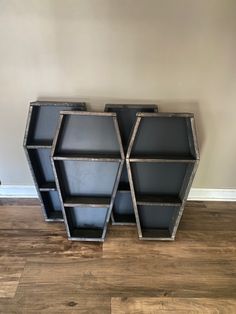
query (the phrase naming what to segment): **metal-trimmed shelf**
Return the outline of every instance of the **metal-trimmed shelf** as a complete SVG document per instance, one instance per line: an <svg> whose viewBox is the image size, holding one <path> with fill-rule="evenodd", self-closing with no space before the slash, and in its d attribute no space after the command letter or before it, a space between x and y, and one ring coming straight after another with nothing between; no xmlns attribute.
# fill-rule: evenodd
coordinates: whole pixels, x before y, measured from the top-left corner
<svg viewBox="0 0 236 314"><path fill-rule="evenodd" d="M116 115L112 113L78 112L61 112L60 120L53 144L52 154L53 166L57 186L63 206L62 208L69 240L80 241L104 241L111 212L121 173L122 166L124 162L124 155Z"/></svg>
<svg viewBox="0 0 236 314"><path fill-rule="evenodd" d="M144 112L148 113L157 112L159 108L155 105L149 104L105 104L105 112L112 112L117 114L117 118L121 135L122 143L125 154L126 154L132 129L135 124L136 118L136 114L139 112ZM130 189L129 184L127 170L125 163L123 166L120 182L117 193L112 212L111 217L112 224L117 225L135 225L135 218L134 211L131 199ZM120 194L124 192L125 190L126 194ZM121 187L125 185L125 189Z"/></svg>
<svg viewBox="0 0 236 314"><path fill-rule="evenodd" d="M51 163L51 152L53 140L56 130L59 118L60 111L63 110L80 110L78 111L86 110L86 104L81 102L35 101L37 102L31 102L30 104L26 127L23 146L24 146L25 152L38 194L45 220L46 221L63 221L63 219L59 197L56 187L54 175Z"/></svg>
<svg viewBox="0 0 236 314"><path fill-rule="evenodd" d="M193 114L183 113L138 113L137 118L130 141L126 157L126 161L133 203L136 218L139 237L142 240L174 240L187 198L199 161L199 154L194 123L194 118Z"/></svg>

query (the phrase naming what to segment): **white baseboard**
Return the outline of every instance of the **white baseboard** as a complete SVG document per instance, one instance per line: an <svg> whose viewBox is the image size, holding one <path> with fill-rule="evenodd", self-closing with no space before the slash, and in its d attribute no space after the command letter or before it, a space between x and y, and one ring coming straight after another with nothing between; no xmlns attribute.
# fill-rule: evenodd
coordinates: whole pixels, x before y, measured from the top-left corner
<svg viewBox="0 0 236 314"><path fill-rule="evenodd" d="M190 191L188 198L188 200L201 201L236 201L236 189L216 189L198 188L192 188Z"/></svg>
<svg viewBox="0 0 236 314"><path fill-rule="evenodd" d="M189 194L188 200L197 201L236 201L236 189L212 189L196 188L192 188ZM0 198L37 198L37 192L34 186L12 185L1 185L0 188Z"/></svg>
<svg viewBox="0 0 236 314"><path fill-rule="evenodd" d="M0 188L0 198L38 198L37 192L35 187L34 186L16 185L1 185Z"/></svg>

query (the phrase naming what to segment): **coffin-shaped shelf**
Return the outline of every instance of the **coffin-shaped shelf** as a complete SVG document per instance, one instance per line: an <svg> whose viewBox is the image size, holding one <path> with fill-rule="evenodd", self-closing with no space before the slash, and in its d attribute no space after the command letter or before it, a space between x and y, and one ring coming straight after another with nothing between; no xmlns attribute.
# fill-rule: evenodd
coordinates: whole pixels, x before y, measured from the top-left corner
<svg viewBox="0 0 236 314"><path fill-rule="evenodd" d="M139 238L145 240L174 240L178 226L197 166L199 158L199 154L197 145L193 114L151 113L138 113L136 123L131 137L126 160L132 194L132 199L138 227Z"/></svg>
<svg viewBox="0 0 236 314"><path fill-rule="evenodd" d="M124 157L116 115L112 113L72 112L62 112L58 129L53 145L53 164L57 187L60 192L65 222L69 239L80 241L104 241L114 199L118 185Z"/></svg>
<svg viewBox="0 0 236 314"><path fill-rule="evenodd" d="M139 112L144 112L151 113L159 111L156 105L140 104L131 104L127 105L121 104L108 104L104 107L106 112L112 112L117 114L117 118L120 131L121 135L122 143L125 154L127 153L127 150L131 133L136 121L136 114ZM131 196L126 165L124 162L121 176L119 185L111 216L111 220L113 224L126 225L135 224L135 218L133 206Z"/></svg>
<svg viewBox="0 0 236 314"><path fill-rule="evenodd" d="M44 216L46 221L63 221L61 207L58 193L56 187L54 174L51 161L51 152L53 140L55 135L60 114L60 111L73 110L83 111L87 109L85 103L77 102L63 102L39 101L30 103L30 105L24 140L24 145L25 151L41 204Z"/></svg>

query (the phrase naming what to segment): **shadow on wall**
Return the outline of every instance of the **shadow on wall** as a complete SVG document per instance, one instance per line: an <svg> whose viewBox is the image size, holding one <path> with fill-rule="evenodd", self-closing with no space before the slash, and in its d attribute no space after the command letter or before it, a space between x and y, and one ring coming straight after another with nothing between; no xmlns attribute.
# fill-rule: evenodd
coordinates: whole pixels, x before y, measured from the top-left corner
<svg viewBox="0 0 236 314"><path fill-rule="evenodd" d="M81 97L76 97L72 98L68 97L67 98L63 97L53 97L55 98L43 96L38 98L39 101L51 100L52 101L83 101L87 103L88 110L99 111L103 111L105 104L109 103L120 104L157 104L160 112L178 112L193 113L195 118L195 122L198 142L200 153L203 151L205 135L202 119L199 103L197 100L177 100L145 99L127 99L129 98L124 99L120 98L104 97L87 97L89 96Z"/></svg>

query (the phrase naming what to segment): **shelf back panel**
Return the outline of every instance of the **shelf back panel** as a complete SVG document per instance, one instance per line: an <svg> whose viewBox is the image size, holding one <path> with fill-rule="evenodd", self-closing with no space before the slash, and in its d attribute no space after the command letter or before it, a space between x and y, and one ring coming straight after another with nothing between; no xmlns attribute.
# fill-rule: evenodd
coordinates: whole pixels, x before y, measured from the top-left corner
<svg viewBox="0 0 236 314"><path fill-rule="evenodd" d="M183 163L171 163L139 162L137 163L131 163L131 169L133 182L136 195L140 195L167 196L165 195L175 196L179 197L188 167L193 167L193 164ZM189 171L189 175L191 174Z"/></svg>
<svg viewBox="0 0 236 314"><path fill-rule="evenodd" d="M63 197L74 196L111 197L114 186L118 172L119 166L119 162L82 161L74 160L68 160L64 161L54 161L61 190Z"/></svg>
<svg viewBox="0 0 236 314"><path fill-rule="evenodd" d="M129 191L125 192L125 193L117 191L116 197L115 200L113 207L113 212L114 214L123 215L128 214L126 215L134 214L132 201L131 194Z"/></svg>
<svg viewBox="0 0 236 314"><path fill-rule="evenodd" d="M46 214L47 214L47 218L50 218L48 219L55 217L60 218L58 217L62 218L61 205L58 192L56 191L50 191L46 192L41 192L41 198L42 198Z"/></svg>
<svg viewBox="0 0 236 314"><path fill-rule="evenodd" d="M72 230L76 228L87 229L103 229L105 224L108 208L96 208L96 210L93 209L95 208L84 207L86 208L80 207L72 207L68 208L65 208L66 213L68 221L69 228Z"/></svg>
<svg viewBox="0 0 236 314"><path fill-rule="evenodd" d="M63 120L63 124L62 124L58 138L58 141L55 150L55 155L59 154L71 154L84 155L88 154L95 155L107 155L111 154L120 157L120 148L114 124L113 117L109 116L79 115L66 115Z"/></svg>
<svg viewBox="0 0 236 314"><path fill-rule="evenodd" d="M43 149L31 149L28 151L30 159L36 174L39 185L40 187L40 183L44 183L53 182L55 181L50 157L51 155L51 149L47 149L41 148Z"/></svg>
<svg viewBox="0 0 236 314"><path fill-rule="evenodd" d="M131 157L146 156L182 156L189 156L189 158L195 158L192 148L194 144L190 142L194 140L191 134L191 129L188 128L188 120L191 118L179 117L168 117L155 116L151 117L142 117L140 123L133 145L131 153Z"/></svg>
<svg viewBox="0 0 236 314"><path fill-rule="evenodd" d="M168 231L172 221L172 219L174 219L176 211L180 210L179 209L178 207L172 206L162 206L154 205L150 206L146 205L141 205L143 206L138 206L138 211L141 228L142 229L168 229Z"/></svg>

